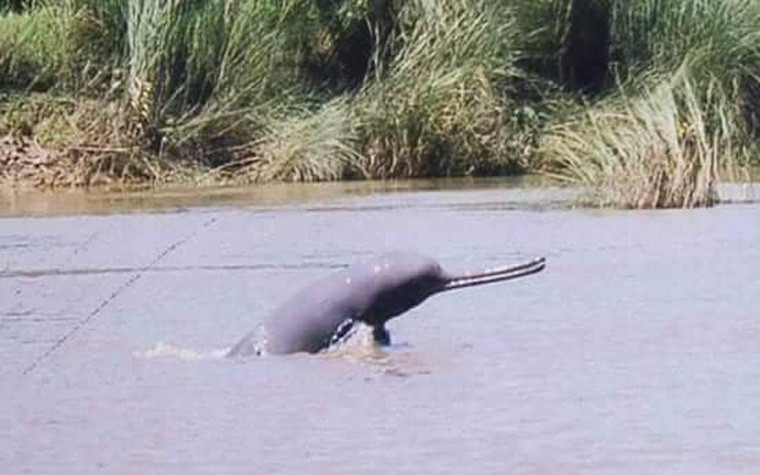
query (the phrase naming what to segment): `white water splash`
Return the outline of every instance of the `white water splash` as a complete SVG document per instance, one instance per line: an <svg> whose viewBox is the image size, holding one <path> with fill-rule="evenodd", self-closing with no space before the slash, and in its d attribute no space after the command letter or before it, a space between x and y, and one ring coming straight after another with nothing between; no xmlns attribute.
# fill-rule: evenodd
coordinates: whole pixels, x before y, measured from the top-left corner
<svg viewBox="0 0 760 475"><path fill-rule="evenodd" d="M167 358L188 361L213 360L224 358L229 349L227 348L202 351L195 349L176 347L170 343L162 342L158 342L153 349L145 351L136 351L132 353L137 358L150 359Z"/></svg>

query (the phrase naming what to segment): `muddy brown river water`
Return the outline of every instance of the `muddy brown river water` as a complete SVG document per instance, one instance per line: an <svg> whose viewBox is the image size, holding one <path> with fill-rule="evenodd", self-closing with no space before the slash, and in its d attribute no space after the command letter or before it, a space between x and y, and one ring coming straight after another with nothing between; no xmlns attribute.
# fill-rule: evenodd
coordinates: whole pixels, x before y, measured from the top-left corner
<svg viewBox="0 0 760 475"><path fill-rule="evenodd" d="M731 187L733 202L709 209L656 211L602 211L573 207L574 191L504 180L263 187L258 189L187 192L30 195L0 194L0 371L0 474L67 474L323 474L755 474L760 473L760 202L746 198L747 186ZM440 295L388 324L395 344L386 350L373 347L361 334L342 347L324 354L227 360L220 355L277 304L314 279L387 250L415 250L435 257L451 270L496 266L544 254L549 264L543 273L516 281Z"/></svg>

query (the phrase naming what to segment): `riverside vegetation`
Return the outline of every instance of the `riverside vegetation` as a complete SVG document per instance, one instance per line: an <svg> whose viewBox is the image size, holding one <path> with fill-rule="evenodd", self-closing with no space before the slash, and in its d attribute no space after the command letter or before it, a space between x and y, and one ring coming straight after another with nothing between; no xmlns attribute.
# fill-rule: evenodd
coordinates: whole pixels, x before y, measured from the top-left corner
<svg viewBox="0 0 760 475"><path fill-rule="evenodd" d="M641 208L705 206L717 202L716 181L752 161L760 131L760 2L749 0L0 0L0 177L7 183L29 182L40 186L89 186L105 183L240 183L479 175L538 172L590 187L599 205Z"/></svg>

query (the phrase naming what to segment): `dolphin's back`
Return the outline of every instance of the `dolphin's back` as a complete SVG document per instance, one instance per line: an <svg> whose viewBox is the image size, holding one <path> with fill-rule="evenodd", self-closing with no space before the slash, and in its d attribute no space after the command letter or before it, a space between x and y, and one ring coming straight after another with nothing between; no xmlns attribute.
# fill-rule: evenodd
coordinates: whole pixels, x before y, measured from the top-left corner
<svg viewBox="0 0 760 475"><path fill-rule="evenodd" d="M352 292L352 286L346 284L345 271L321 280L304 289L283 305L270 314L264 321L268 336L267 351L276 354L283 354L302 351L313 353L326 347L339 326L347 319L356 317L361 311L361 301Z"/></svg>
<svg viewBox="0 0 760 475"><path fill-rule="evenodd" d="M229 351L228 356L244 356L266 352L272 354L285 354L297 352L307 352L314 353L326 347L336 331L345 320L355 317L362 312L362 296L355 293L354 278L350 277L348 269L322 279L303 289L267 316L261 325L248 334Z"/></svg>

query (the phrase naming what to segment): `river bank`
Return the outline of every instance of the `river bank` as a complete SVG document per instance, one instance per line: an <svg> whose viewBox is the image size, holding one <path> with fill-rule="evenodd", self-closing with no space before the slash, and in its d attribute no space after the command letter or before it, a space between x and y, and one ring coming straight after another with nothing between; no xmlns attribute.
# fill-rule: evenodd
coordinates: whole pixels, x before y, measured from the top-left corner
<svg viewBox="0 0 760 475"><path fill-rule="evenodd" d="M632 2L577 0L494 2L482 0L447 0L442 2L259 0L172 2L109 0L44 0L0 4L0 178L5 186L88 187L112 184L223 184L504 175L541 173L594 188L597 205L631 208L707 207L721 200L714 189L719 178L756 159L760 103L760 6L751 0L712 0L705 2L637 0Z"/></svg>

